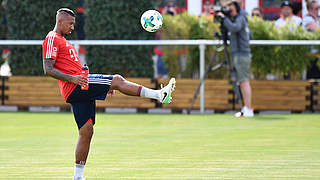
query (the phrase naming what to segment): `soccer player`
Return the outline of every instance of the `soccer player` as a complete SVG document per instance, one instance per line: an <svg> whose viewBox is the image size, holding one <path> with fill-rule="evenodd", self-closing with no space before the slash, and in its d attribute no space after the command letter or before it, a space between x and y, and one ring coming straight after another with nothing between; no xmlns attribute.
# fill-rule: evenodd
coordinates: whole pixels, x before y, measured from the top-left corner
<svg viewBox="0 0 320 180"><path fill-rule="evenodd" d="M42 45L43 53L43 66L45 74L57 79L61 94L65 101L71 104L75 120L79 130L79 135L75 153L75 159L74 180L83 180L83 171L87 158L93 133L93 126L95 123L95 113L96 107L95 100L104 100L107 94L113 94L115 89L123 93L129 95L145 97L159 100L162 104L167 104L171 102L171 94L175 87L175 79L171 78L168 85L159 90L153 90L128 81L119 75L111 75L89 74L88 78L81 76L81 71L82 65L75 49L72 44L63 37L70 34L74 30L75 18L75 13L71 10L66 8L62 8L57 11L56 18L56 23L54 29L48 33ZM89 90L81 90L81 86L89 85Z"/></svg>

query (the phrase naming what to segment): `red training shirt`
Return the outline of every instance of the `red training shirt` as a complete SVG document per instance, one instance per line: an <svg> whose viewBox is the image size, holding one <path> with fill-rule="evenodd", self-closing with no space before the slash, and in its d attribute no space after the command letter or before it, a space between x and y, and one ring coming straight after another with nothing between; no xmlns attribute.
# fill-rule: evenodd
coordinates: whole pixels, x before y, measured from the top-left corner
<svg viewBox="0 0 320 180"><path fill-rule="evenodd" d="M71 43L67 41L64 37L57 33L53 31L50 31L46 37L42 45L43 55L43 60L48 58L56 60L55 61L55 63L53 67L62 72L71 75L80 75L81 73L82 64L81 63L77 53L76 50ZM76 84L67 81L57 80L59 85L60 91L61 94L65 101L66 101L68 97L74 89L76 86Z"/></svg>

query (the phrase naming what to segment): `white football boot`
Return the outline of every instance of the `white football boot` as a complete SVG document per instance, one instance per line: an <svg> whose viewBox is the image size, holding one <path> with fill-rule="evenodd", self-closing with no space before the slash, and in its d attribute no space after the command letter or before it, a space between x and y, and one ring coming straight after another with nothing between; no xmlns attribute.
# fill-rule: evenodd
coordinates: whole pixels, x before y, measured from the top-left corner
<svg viewBox="0 0 320 180"><path fill-rule="evenodd" d="M160 102L164 104L169 104L171 101L172 100L171 93L174 91L176 84L175 78L171 78L167 86L166 86L162 88L162 83L161 86L162 89L160 90L161 96Z"/></svg>

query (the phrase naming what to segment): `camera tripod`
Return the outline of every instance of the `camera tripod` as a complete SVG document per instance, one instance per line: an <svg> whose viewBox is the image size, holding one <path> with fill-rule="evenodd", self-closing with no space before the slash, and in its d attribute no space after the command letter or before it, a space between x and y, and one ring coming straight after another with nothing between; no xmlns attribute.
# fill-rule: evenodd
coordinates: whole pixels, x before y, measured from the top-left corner
<svg viewBox="0 0 320 180"><path fill-rule="evenodd" d="M224 28L222 23L221 22L220 28L221 34L217 33L214 34L214 36L223 41L223 42L222 46L216 48L210 58L210 60L206 68L204 75L200 77L200 81L196 90L193 97L192 102L190 106L187 110L187 114L191 114L190 113L199 93L201 85L202 85L207 77L208 73L211 72L218 70L220 67L224 66L228 69L230 74L229 81L231 83L232 83L234 95L233 93L233 99L235 99L235 103L233 103L233 110L235 110L236 109L235 104L237 103L241 110L242 106L242 98L239 86L236 82L236 69L233 67L231 58L227 48L228 44L227 43L227 37L228 33L227 29ZM225 58L222 62L216 64L212 67L211 67L215 61L219 62L219 58L216 53L223 51L222 50L224 51Z"/></svg>

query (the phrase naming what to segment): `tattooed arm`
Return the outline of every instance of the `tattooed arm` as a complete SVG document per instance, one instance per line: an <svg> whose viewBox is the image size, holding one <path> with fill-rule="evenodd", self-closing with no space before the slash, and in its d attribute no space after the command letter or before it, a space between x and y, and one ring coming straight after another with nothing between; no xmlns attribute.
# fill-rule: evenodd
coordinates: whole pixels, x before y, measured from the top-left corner
<svg viewBox="0 0 320 180"><path fill-rule="evenodd" d="M59 80L71 82L75 84L81 85L85 85L88 83L88 79L87 78L80 75L70 75L62 72L53 67L55 63L55 60L53 59L44 59L43 62L44 73L56 79L60 79Z"/></svg>

